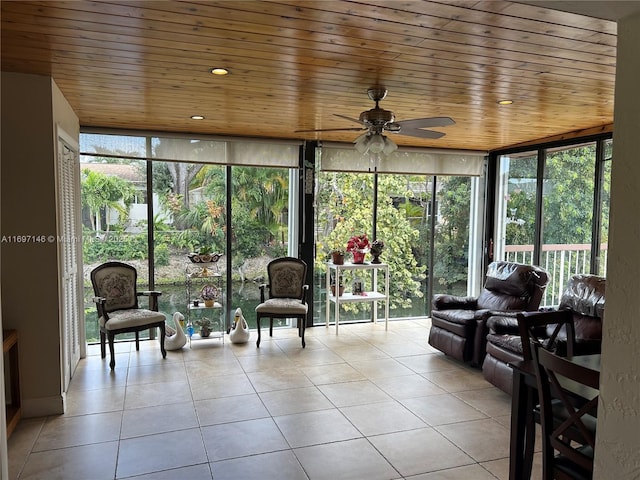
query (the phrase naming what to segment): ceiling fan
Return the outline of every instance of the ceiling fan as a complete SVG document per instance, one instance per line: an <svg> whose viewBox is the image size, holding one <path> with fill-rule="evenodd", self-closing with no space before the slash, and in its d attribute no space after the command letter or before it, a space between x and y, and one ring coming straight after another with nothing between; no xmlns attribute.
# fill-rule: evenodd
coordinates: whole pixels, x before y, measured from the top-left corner
<svg viewBox="0 0 640 480"><path fill-rule="evenodd" d="M442 127L456 124L454 120L448 117L430 117L396 121L393 112L384 109L379 106L379 102L387 96L387 89L383 86L374 86L367 90L369 98L375 102L375 108L361 112L358 119L338 114L333 115L361 124L359 127L322 129L310 130L298 130L299 133L306 132L345 131L365 131L354 142L357 150L362 153L368 152L389 154L397 149L397 145L385 136L385 132L421 138L436 139L441 138L445 133L424 129L430 127Z"/></svg>

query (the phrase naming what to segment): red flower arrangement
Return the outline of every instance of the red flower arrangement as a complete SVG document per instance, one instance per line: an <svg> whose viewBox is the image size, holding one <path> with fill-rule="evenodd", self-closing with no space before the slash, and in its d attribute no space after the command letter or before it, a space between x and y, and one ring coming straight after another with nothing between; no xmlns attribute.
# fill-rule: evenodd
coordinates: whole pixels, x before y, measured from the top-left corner
<svg viewBox="0 0 640 480"><path fill-rule="evenodd" d="M362 235L354 236L350 238L347 244L347 251L351 253L360 251L367 250L372 246L366 234Z"/></svg>

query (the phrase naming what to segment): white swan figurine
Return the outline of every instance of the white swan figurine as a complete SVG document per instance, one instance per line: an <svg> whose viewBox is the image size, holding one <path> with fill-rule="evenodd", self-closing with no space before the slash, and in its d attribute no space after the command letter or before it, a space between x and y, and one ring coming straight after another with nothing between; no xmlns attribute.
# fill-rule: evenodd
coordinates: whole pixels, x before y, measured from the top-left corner
<svg viewBox="0 0 640 480"><path fill-rule="evenodd" d="M187 340L186 336L182 328L181 323L184 319L184 316L179 312L175 312L173 315L173 320L175 325L175 329L174 329L168 325L166 326L165 341L165 350L179 350L186 344Z"/></svg>
<svg viewBox="0 0 640 480"><path fill-rule="evenodd" d="M229 336L232 343L239 344L248 342L250 335L248 325L242 313L241 308L237 308L235 312L234 319L234 324L231 329Z"/></svg>

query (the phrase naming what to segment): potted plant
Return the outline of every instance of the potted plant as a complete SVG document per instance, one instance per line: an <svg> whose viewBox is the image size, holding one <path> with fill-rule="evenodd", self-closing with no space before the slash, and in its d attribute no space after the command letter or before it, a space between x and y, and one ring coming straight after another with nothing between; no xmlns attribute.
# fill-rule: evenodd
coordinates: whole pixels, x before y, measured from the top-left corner
<svg viewBox="0 0 640 480"><path fill-rule="evenodd" d="M347 244L347 251L353 255L353 263L358 264L364 263L364 258L365 254L369 252L371 244L366 234L352 236L349 240Z"/></svg>
<svg viewBox="0 0 640 480"><path fill-rule="evenodd" d="M207 317L200 318L202 319L197 319L194 323L200 327L200 336L204 338L208 337L216 323Z"/></svg>
<svg viewBox="0 0 640 480"><path fill-rule="evenodd" d="M345 250L341 249L333 249L331 253L332 262L336 265L342 265L344 264L345 254Z"/></svg>
<svg viewBox="0 0 640 480"><path fill-rule="evenodd" d="M338 265L344 265L345 249L343 245L340 241L334 239L327 242L323 247L327 257L327 260L331 260L333 264Z"/></svg>
<svg viewBox="0 0 640 480"><path fill-rule="evenodd" d="M344 292L344 287L342 275L341 273L338 279L338 282L336 282L335 275L331 280L331 294L334 296L341 296Z"/></svg>
<svg viewBox="0 0 640 480"><path fill-rule="evenodd" d="M204 301L206 307L213 307L215 303L215 299L219 297L219 292L218 288L211 284L207 284L202 287L200 294L201 297Z"/></svg>

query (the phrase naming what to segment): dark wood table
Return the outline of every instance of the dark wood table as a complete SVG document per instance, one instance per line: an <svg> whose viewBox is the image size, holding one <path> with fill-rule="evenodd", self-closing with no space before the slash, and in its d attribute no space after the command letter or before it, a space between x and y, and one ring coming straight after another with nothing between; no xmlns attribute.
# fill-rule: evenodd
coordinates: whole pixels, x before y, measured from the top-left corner
<svg viewBox="0 0 640 480"><path fill-rule="evenodd" d="M532 359L509 363L513 370L513 386L511 420L509 480L523 480L530 479L531 475L535 436L535 421L533 411L534 407L537 402L537 391L535 370ZM565 381L561 383L564 388L583 398L590 399L599 394L594 389L572 381ZM590 368L599 372L601 358L600 354L566 357L577 364Z"/></svg>

